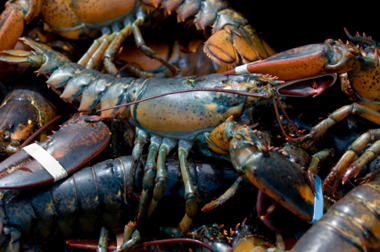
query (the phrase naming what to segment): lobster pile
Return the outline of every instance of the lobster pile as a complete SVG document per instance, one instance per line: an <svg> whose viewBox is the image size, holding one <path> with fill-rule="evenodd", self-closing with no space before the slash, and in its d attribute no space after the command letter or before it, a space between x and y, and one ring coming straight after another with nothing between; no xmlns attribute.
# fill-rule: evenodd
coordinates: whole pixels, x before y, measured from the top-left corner
<svg viewBox="0 0 380 252"><path fill-rule="evenodd" d="M332 39L276 53L241 13L237 12L229 2L224 0L177 1L173 0L97 1L80 1L14 0L7 2L0 18L0 89L3 101L0 107L0 251L50 251L59 247L75 250L90 249L101 251L179 251L197 250L206 251L316 251L378 251L380 247L380 210L377 204L380 143L379 87L380 77L379 43L370 37L350 34L346 29L347 43ZM180 40L171 31L163 37L168 26L184 34ZM172 13L185 25L171 22ZM184 30L192 23L198 30Z"/></svg>

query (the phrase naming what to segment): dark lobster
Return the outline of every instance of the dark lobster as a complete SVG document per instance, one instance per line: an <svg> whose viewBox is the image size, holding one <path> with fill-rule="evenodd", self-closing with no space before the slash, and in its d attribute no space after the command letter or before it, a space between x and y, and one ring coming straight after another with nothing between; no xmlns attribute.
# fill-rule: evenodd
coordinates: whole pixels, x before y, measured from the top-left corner
<svg viewBox="0 0 380 252"><path fill-rule="evenodd" d="M170 68L174 74L177 69L155 54L150 48L146 46L139 27L147 20L147 10L162 8L168 15L177 11L179 20L183 21L195 16L195 25L200 29L213 28L213 34L205 44L205 50L209 56L218 63L230 66L236 65L241 60L247 63L259 59L266 58L274 52L241 14L233 10L227 0L177 1L173 0L169 1L129 0L121 1L117 0L77 1L61 1L57 2L45 0L15 0L6 2L6 7L0 18L0 50L12 49L24 30L24 24L28 24L37 17L41 17L50 29L64 37L72 39L80 39L94 37L101 31L103 35L95 40L88 52L79 63L92 68L104 57L104 63L109 73L116 74L117 72L112 62L123 40L133 32L137 46L147 55L158 60Z"/></svg>
<svg viewBox="0 0 380 252"><path fill-rule="evenodd" d="M380 208L378 202L380 195L380 181L377 180L358 186L345 195L342 199L335 203L325 215L306 232L291 251L295 252L308 251L312 252L323 251L343 251L348 252L369 251L379 251L380 247L380 222L379 218L380 214Z"/></svg>
<svg viewBox="0 0 380 252"><path fill-rule="evenodd" d="M203 91L173 95L131 106L130 112L137 129L137 135L132 155L136 163L140 159L144 145L148 139L147 133L151 133L149 151L144 180L144 188L138 215L138 220L144 216L147 208L149 213L153 211L162 194L167 176L164 169L163 162L170 151L178 144L178 154L186 187L185 194L188 199L187 212L179 227L180 233L184 234L188 229L195 214L195 189L191 184L186 165L186 159L193 144L197 142L202 152L207 155L223 157L230 160L241 176L236 183L241 184L250 181L259 188L265 190L268 195L284 205L292 212L304 219L311 221L313 208L314 195L305 180L299 166L288 161L282 154L270 149L264 135L234 121L233 117L239 118L249 106L247 97L215 92L219 91L250 91L255 98L253 103L259 103L256 99L269 99L273 93L273 87L283 83L275 78L258 74L238 75L217 74L202 76L195 76L172 79L152 78L148 79L116 78L110 75L104 75L71 62L51 48L28 39L22 40L37 51L25 54L18 51L7 51L8 56L0 58L4 61L13 61L17 55L18 62L28 62L42 67L37 72L41 74L52 73L47 82L51 87L58 88L66 85L61 97L67 100L72 100L81 94L80 111L91 111L98 102L103 109L125 102L143 100L144 98L173 91L201 87ZM124 107L101 112L102 118L110 118L123 113ZM327 80L322 78L321 89L325 89L334 77L328 76ZM150 206L148 206L150 195L154 195ZM273 172L279 172L279 176L273 178ZM279 171L274 170L282 164L283 168ZM131 188L132 182L128 181L127 186ZM292 177L292 182L284 178ZM214 92L203 92L206 89Z"/></svg>
<svg viewBox="0 0 380 252"><path fill-rule="evenodd" d="M29 138L33 133L58 116L58 105L61 103L53 102L54 93L41 85L42 78L35 79L34 77L29 78L35 74L30 72L24 74L23 77L16 81L12 89L7 95L0 106L0 116L1 120L0 127L0 152L4 153L9 155L18 151L23 142ZM52 125L43 131L39 136L39 141L44 141L47 135L47 131L50 131L54 125Z"/></svg>
<svg viewBox="0 0 380 252"><path fill-rule="evenodd" d="M133 197L128 197L126 185L127 177L133 167L133 161L131 156L124 156L114 159L110 159L99 163L91 167L84 168L67 178L53 184L25 190L8 190L3 192L1 203L2 238L1 248L13 248L15 252L23 244L41 244L52 238L57 240L95 238L99 237L101 227L104 227L112 233L120 232L128 222L133 219L138 203L138 196L141 192L143 167L140 163L134 178L135 184ZM189 160L189 168L191 176L196 183L199 205L206 203L226 189L238 176L231 166L223 166L211 160L201 162ZM168 175L167 187L165 191L165 195L158 208L156 214L148 224L148 230L152 229L157 225L172 225L182 217L177 204L184 204L185 200L180 192L184 190L178 161L170 157L165 165ZM243 216L251 211L253 204L246 204L251 207L231 210L235 204L230 204L224 211L234 211L237 216ZM203 214L203 218L199 216L200 223L205 222L217 221L217 216L223 216L223 209L220 213L211 215ZM251 189L241 195L245 197L252 193ZM144 235L144 230L140 230L140 234ZM149 230L145 234L150 234Z"/></svg>

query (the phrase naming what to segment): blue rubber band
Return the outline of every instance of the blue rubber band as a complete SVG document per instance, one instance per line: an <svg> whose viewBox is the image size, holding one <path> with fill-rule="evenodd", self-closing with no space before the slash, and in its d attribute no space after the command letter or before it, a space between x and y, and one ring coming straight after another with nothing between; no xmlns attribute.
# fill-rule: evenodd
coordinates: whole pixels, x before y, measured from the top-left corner
<svg viewBox="0 0 380 252"><path fill-rule="evenodd" d="M319 176L316 176L316 181L315 179L316 187L316 192L314 200L314 209L313 220L310 222L307 223L312 224L318 221L323 216L323 212L324 200L322 190L321 180Z"/></svg>

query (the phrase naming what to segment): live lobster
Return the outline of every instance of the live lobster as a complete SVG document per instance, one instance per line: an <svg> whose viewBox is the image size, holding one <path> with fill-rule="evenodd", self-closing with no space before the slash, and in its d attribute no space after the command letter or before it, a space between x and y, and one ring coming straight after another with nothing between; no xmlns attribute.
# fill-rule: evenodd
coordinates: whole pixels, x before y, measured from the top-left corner
<svg viewBox="0 0 380 252"><path fill-rule="evenodd" d="M102 226L114 234L122 230L126 224L134 218L142 185L143 167L140 162L134 178L135 184L133 197L127 197L127 190L125 186L130 169L133 169L133 161L131 156L123 156L118 158L105 160L90 167L83 168L71 176L53 184L33 188L25 190L8 190L3 192L0 209L2 225L0 232L2 237L1 249L12 247L16 251L21 245L28 246L46 243L49 239L55 238L56 240L98 238ZM228 185L236 179L237 175L231 166L222 166L214 160L194 161L189 159L189 168L191 176L196 183L197 189L197 199L200 206L206 203L226 189ZM164 165L168 175L168 185L165 191L165 195L158 209L161 215L157 213L150 221L147 231L139 230L142 237L150 234L149 230L155 229L161 225L174 225L176 219L181 218L181 214L177 210L179 205L184 204L185 200L180 193L183 188L178 159L169 158ZM221 213L213 216L205 214L199 216L199 223L215 221L217 215L223 215L223 208ZM247 207L236 211L237 216L245 216L252 208ZM233 204L225 207L225 211L233 207ZM251 191L247 190L242 196L247 196ZM162 218L168 216L172 218Z"/></svg>
<svg viewBox="0 0 380 252"><path fill-rule="evenodd" d="M348 251L352 252L361 251L378 251L380 247L380 235L379 231L380 225L379 217L380 211L378 200L380 193L380 185L378 178L373 181L366 183L355 188L345 195L343 199L334 204L326 214L306 232L291 251L311 251L315 252L320 251Z"/></svg>
<svg viewBox="0 0 380 252"><path fill-rule="evenodd" d="M377 42L371 38L357 34L353 37L346 29L346 34L351 42L344 43L340 40L327 39L324 43L307 45L279 53L262 61L255 62L228 71L225 73L237 73L258 72L266 74L273 74L284 80L288 80L307 77L320 72L330 72L340 74L342 92L355 103L344 106L333 113L326 119L322 121L313 128L310 133L302 138L302 141L311 145L323 136L329 128L336 124L344 118L351 114L357 115L375 123L380 125L380 115L376 112L380 109L379 100L379 76L380 66L378 52L379 47ZM371 148L354 162L355 158L365 145L371 141L376 141L380 138L378 129L366 132L351 145L323 182L323 187L324 191L331 183L334 190L336 190L341 180L344 183L357 176L364 166L374 158L380 151L378 147L379 143L375 142ZM291 95L296 94L296 88L295 86L290 90L279 90L279 93Z"/></svg>
<svg viewBox="0 0 380 252"><path fill-rule="evenodd" d="M178 144L178 153L185 185L185 196L188 200L186 208L187 212L175 235L184 234L190 226L195 212L195 189L192 185L186 165L186 159L193 144L197 143L201 151L207 155L230 159L236 169L241 175L237 183L242 184L249 180L260 189L264 189L268 195L281 203L288 202L298 202L287 204L285 207L302 218L310 221L312 216L314 196L298 165L287 162L283 155L270 149L263 133L253 131L245 125L237 123L234 118L238 119L251 105L246 97L218 92L227 89L234 89L229 92L250 91L254 97L253 104L260 103L260 99L268 100L273 95L273 87L281 86L282 82L273 77L258 74L236 75L217 74L202 76L195 76L172 79L152 78L148 79L116 78L110 75L104 75L71 62L50 48L29 39L24 39L24 41L36 51L24 54L17 51L7 51L8 56L2 56L0 60L7 61L27 62L41 67L37 72L41 74L51 73L47 83L56 89L66 85L61 97L69 101L81 94L80 111L91 111L99 102L102 108L110 107L124 102L135 101L174 90L193 89L198 86L215 92L195 92L182 95L173 95L130 106L130 113L137 128L137 135L132 155L135 163L140 159L144 145L148 139L148 132L151 136L148 156L145 168L144 184L137 221L143 218L147 210L148 216L152 213L163 192L167 176L163 164L168 153ZM290 175L292 181L278 183L269 169L261 169L271 162L286 163L280 173ZM125 108L119 108L101 112L101 118L113 118L116 114L123 115ZM335 80L333 76L320 77L321 90L325 89ZM133 182L127 180L127 188L132 188ZM284 88L289 90L289 83L286 83ZM150 195L154 196L149 206Z"/></svg>

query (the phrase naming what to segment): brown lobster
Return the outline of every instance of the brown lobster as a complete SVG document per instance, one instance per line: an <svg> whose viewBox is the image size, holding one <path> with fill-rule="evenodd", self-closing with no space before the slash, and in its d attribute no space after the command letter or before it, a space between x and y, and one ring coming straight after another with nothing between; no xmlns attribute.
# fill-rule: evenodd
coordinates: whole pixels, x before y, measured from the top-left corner
<svg viewBox="0 0 380 252"><path fill-rule="evenodd" d="M327 119L322 121L311 130L312 131L301 140L307 142L310 146L322 136L331 127L350 114L356 114L377 124L380 124L380 116L377 112L380 108L379 84L380 82L380 66L378 53L379 45L376 41L368 37L357 34L353 37L346 29L346 34L351 42L344 43L340 40L335 40L329 39L320 44L313 44L288 50L277 54L264 60L252 63L227 71L227 73L233 73L256 72L275 75L284 80L288 80L307 77L322 72L330 72L340 74L342 91L355 103L342 107L330 115ZM333 183L332 187L336 190L340 181L343 179L343 183L358 175L362 168L375 157L380 151L379 142L375 142L360 158L353 162L354 159L367 143L378 140L380 137L379 130L372 130L364 134L356 140L338 162L323 182L323 190ZM286 88L278 89L278 95L294 95L298 93L295 86L288 90ZM315 83L311 82L311 89L315 84ZM316 88L315 94L320 94ZM301 92L304 86L300 87Z"/></svg>
<svg viewBox="0 0 380 252"><path fill-rule="evenodd" d="M184 21L191 17L195 16L195 25L200 29L205 29L212 26L214 34L205 42L204 51L217 63L228 66L233 66L239 63L240 59L245 63L264 58L275 53L241 14L232 9L227 0L179 1L172 0L168 1L128 0L122 1L110 0L87 1L83 0L75 1L21 0L13 0L6 3L5 9L0 18L0 50L12 49L24 30L24 24L28 24L37 17L41 17L50 30L66 38L79 39L94 37L101 31L103 35L93 43L87 54L78 63L92 69L99 62L104 54L104 64L109 73L116 75L117 71L112 61L122 42L127 36L133 33L138 47L147 55L158 60L170 69L174 74L178 70L165 60L155 54L153 50L146 46L139 28L147 18L147 10L162 8L168 14L177 12L179 20Z"/></svg>
<svg viewBox="0 0 380 252"><path fill-rule="evenodd" d="M270 150L267 139L263 133L254 131L239 120L248 109L261 99L268 100L273 93L272 86L281 86L282 82L273 77L258 74L236 75L218 74L177 78L151 78L147 79L121 78L103 74L71 62L62 55L48 47L29 39L22 40L36 51L31 52L7 51L1 60L10 61L16 58L18 62L26 62L35 66L41 66L37 72L41 74L51 74L46 83L55 88L65 87L61 97L67 100L72 100L81 95L80 111L91 111L98 103L104 108L130 101L140 101L158 94L165 94L171 91L187 89L192 92L167 96L133 105L129 109L119 108L103 111L100 115L104 118L110 118L128 111L136 126L137 135L132 153L135 162L140 160L145 144L150 140L148 159L145 165L144 188L137 217L137 220L143 219L144 215L150 215L156 206L166 185L167 176L163 164L170 151L178 146L178 154L185 185L185 194L187 199L186 214L179 227L179 235L184 234L191 224L195 211L195 189L191 183L186 162L190 149L195 145L206 155L231 160L240 176L236 184L251 182L258 187L264 189L268 195L303 219L310 221L312 217L314 196L298 165L287 161L283 155L276 150ZM279 172L282 176L272 177L274 171L266 167L275 168L283 166ZM237 95L241 90L256 97L252 99ZM127 179L127 188L132 187L132 182ZM197 88L203 88L212 92L197 91ZM280 177L293 179L285 181Z"/></svg>

